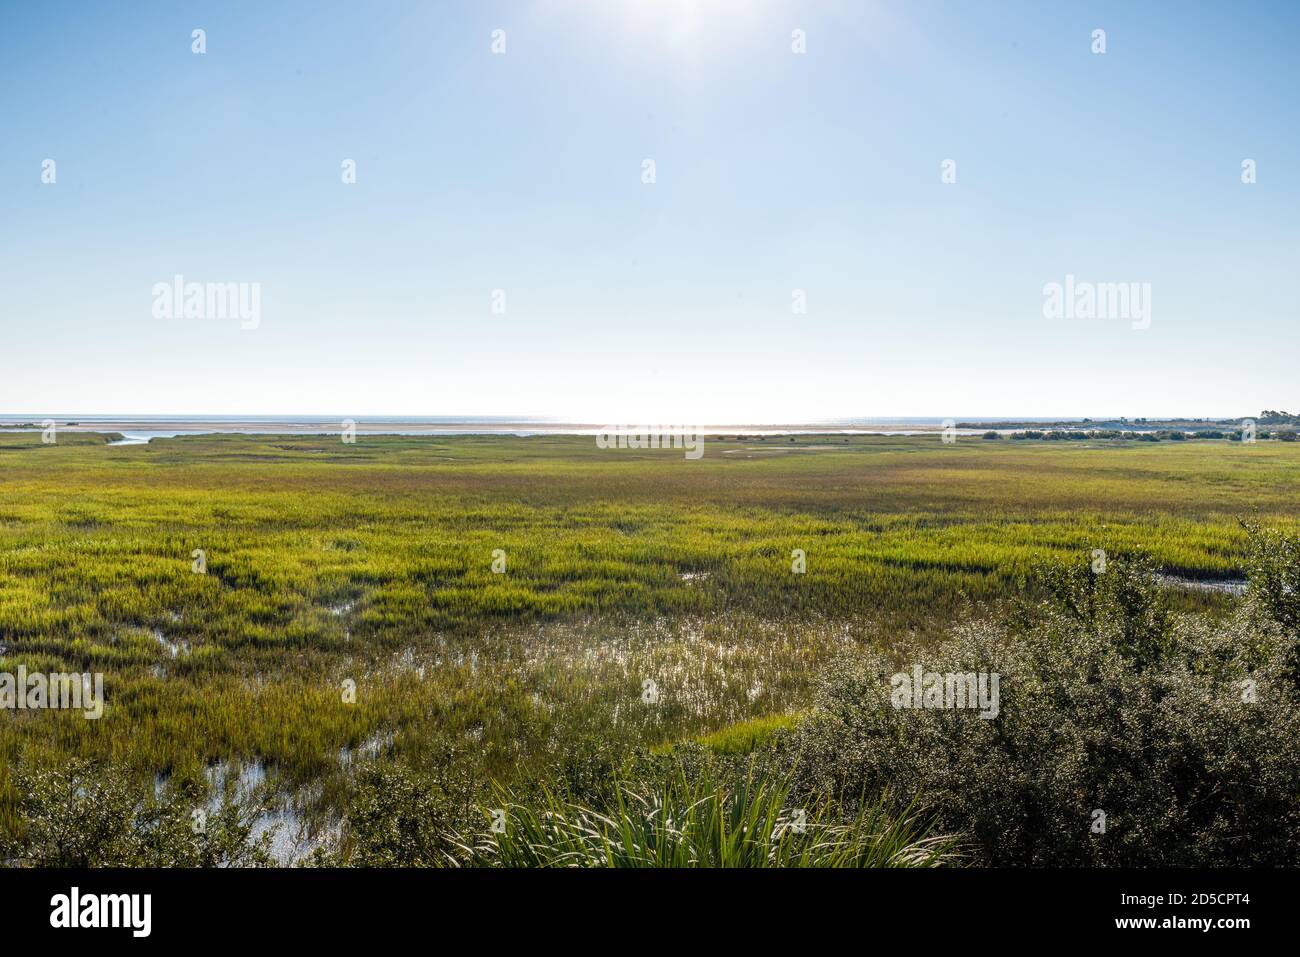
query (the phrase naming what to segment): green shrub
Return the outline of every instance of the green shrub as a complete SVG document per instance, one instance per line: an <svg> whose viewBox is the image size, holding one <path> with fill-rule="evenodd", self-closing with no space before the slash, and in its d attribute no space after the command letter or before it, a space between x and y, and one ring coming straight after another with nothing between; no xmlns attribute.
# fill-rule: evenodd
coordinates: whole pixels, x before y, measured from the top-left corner
<svg viewBox="0 0 1300 957"><path fill-rule="evenodd" d="M229 867L270 866L271 831L256 837L254 825L261 807L224 800L215 813L209 814L202 828L195 828L191 811L206 805L206 796L190 788L145 799L134 780L112 769L99 769L89 762L79 761L65 767L18 775L16 786L23 823L22 834L0 837L0 860L36 867Z"/></svg>
<svg viewBox="0 0 1300 957"><path fill-rule="evenodd" d="M1296 654L1300 640L1300 602L1300 540L1272 529L1265 529L1248 523L1249 543L1246 558L1246 565L1253 608L1266 619L1278 623L1291 638L1290 672L1293 679L1300 678L1300 655Z"/></svg>
<svg viewBox="0 0 1300 957"><path fill-rule="evenodd" d="M966 624L936 648L875 652L837 666L824 684L817 713L796 731L785 748L797 764L797 787L808 793L894 794L894 809L916 802L935 812L938 828L967 836L978 861L989 865L1294 866L1300 859L1300 700L1295 681L1294 581L1300 570L1294 542L1277 537L1255 547L1251 581L1277 582L1226 622L1170 615L1146 565L1114 562L1093 581L1086 566L1059 573L1048 582L1055 595L1034 627ZM889 675L916 663L936 672L999 672L1000 714L987 721L971 710L909 710L891 706ZM1097 833L1098 811L1105 813L1105 832Z"/></svg>
<svg viewBox="0 0 1300 957"><path fill-rule="evenodd" d="M398 765L367 765L359 771L348 801L343 845L326 855L319 855L314 863L343 864L360 867L440 867L460 865L454 834L475 818L468 781L446 775L422 774Z"/></svg>

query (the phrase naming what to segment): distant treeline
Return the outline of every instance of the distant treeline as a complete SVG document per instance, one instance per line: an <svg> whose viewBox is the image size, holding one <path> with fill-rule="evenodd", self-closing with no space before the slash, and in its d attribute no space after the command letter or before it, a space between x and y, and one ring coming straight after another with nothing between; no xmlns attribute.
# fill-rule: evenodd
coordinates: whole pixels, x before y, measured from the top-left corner
<svg viewBox="0 0 1300 957"><path fill-rule="evenodd" d="M1007 436L1012 440L1078 441L1092 439L1114 439L1147 442L1215 439L1242 440L1243 430L1202 429L1189 431L1179 430L1161 430L1137 432L1129 430L1101 429L1042 430L1026 429ZM1297 441L1296 430L1282 430L1275 432L1257 430L1255 437L1261 440L1273 438L1286 442ZM1003 437L998 431L989 430L982 435L984 439L995 440Z"/></svg>
<svg viewBox="0 0 1300 957"><path fill-rule="evenodd" d="M1300 425L1300 413L1295 414L1284 411L1270 410L1264 410L1261 414L1258 421L1262 424L1281 424Z"/></svg>
<svg viewBox="0 0 1300 957"><path fill-rule="evenodd" d="M1019 420L956 423L958 428L967 429L1032 430L1128 429L1201 431L1218 427L1225 429L1239 428L1251 416L1235 418L1176 418L1155 419L1139 417L1134 418L1061 420L1052 422ZM1257 425L1300 425L1300 414L1276 410L1265 410L1253 418Z"/></svg>

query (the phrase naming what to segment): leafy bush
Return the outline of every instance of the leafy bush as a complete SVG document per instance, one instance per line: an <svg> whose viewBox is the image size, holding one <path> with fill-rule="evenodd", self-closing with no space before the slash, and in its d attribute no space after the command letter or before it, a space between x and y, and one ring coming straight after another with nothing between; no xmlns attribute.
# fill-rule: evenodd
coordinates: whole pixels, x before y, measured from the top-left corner
<svg viewBox="0 0 1300 957"><path fill-rule="evenodd" d="M1300 635L1300 540L1273 530L1247 524L1249 543L1246 558L1246 565L1254 609L1265 618L1281 625L1292 638L1291 646L1290 669L1293 680L1300 677L1300 656L1296 656Z"/></svg>
<svg viewBox="0 0 1300 957"><path fill-rule="evenodd" d="M254 837L254 823L260 809L254 805L224 801L215 814L209 814L200 834L193 825L192 810L205 805L205 797L190 789L143 800L136 783L122 773L81 761L66 767L19 775L15 784L24 825L21 835L0 836L0 860L36 867L230 867L270 865L271 832Z"/></svg>
<svg viewBox="0 0 1300 957"><path fill-rule="evenodd" d="M332 853L317 855L316 864L345 864L361 867L432 867L459 866L458 847L452 835L464 828L476 817L471 801L468 782L443 775L424 775L399 765L367 765L358 774L349 800L343 846Z"/></svg>
<svg viewBox="0 0 1300 957"><path fill-rule="evenodd" d="M859 794L893 793L895 809L918 802L935 812L938 827L967 835L979 861L989 865L1294 866L1300 859L1300 748L1300 700L1295 679L1298 548L1293 540L1271 535L1252 546L1252 603L1225 622L1170 615L1146 565L1114 562L1099 576L1084 565L1048 576L1053 597L1034 626L965 624L937 648L876 652L837 667L823 686L818 713L800 726L784 746L798 766L796 787L808 793L835 793L850 801ZM971 710L913 710L892 707L889 675L917 663L936 672L999 672L1000 713L990 721Z"/></svg>

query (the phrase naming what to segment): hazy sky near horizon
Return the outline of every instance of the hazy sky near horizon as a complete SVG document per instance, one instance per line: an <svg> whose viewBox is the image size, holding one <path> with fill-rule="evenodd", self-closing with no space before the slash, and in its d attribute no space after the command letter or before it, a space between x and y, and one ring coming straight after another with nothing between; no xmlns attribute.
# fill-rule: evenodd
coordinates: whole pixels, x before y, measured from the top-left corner
<svg viewBox="0 0 1300 957"><path fill-rule="evenodd" d="M472 2L54 3L0 4L0 325L8 347L0 389L0 413L545 415L612 422L794 421L853 416L1245 415L1300 406L1300 123L1300 4L641 0L512 0ZM1075 281L1150 283L1150 328L1122 319L1045 318L1044 284ZM156 318L155 284L186 281L259 283L259 321ZM1241 182L1245 159L1255 160L1257 183ZM206 30L206 53L191 52L196 28ZM1106 53L1091 52L1096 28L1105 29ZM505 53L492 52L493 30L505 30ZM56 182L42 183L44 160L55 160ZM793 30L806 36L806 54L792 52ZM347 159L356 161L356 183L342 182ZM655 161L655 182L643 182L643 160ZM493 290L504 291L505 313L493 312Z"/></svg>

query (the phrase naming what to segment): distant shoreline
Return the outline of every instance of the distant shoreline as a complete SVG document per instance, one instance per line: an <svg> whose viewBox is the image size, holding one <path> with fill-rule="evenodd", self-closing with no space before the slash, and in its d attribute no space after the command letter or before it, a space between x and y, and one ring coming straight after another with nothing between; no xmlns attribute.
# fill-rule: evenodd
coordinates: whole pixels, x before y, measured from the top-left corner
<svg viewBox="0 0 1300 957"><path fill-rule="evenodd" d="M678 428L713 435L826 434L911 434L937 432L954 424L959 432L991 430L1007 432L1034 429L1152 431L1166 429L1198 430L1240 426L1245 418L1148 419L1034 418L975 419L924 417L868 417L806 422L751 423L585 422L522 417L460 416L258 416L72 415L62 416L0 415L0 431L39 429L52 420L59 431L170 434L338 434L351 424L357 434L454 435L459 434L588 435L614 428ZM1259 418L1259 424L1288 424Z"/></svg>
<svg viewBox="0 0 1300 957"><path fill-rule="evenodd" d="M703 435L844 434L913 434L943 431L943 423L898 423L892 427L882 424L876 427L819 423L763 424L717 424L703 425L659 423L601 423L513 421L483 422L463 420L439 422L417 422L377 418L351 420L356 434L443 435L592 435L609 430L678 429ZM291 420L276 421L229 419L129 419L121 418L97 420L71 418L52 420L60 432L93 432L144 433L167 436L189 434L311 435L338 434L344 430L344 421ZM41 430L43 421L17 417L0 421L0 431Z"/></svg>
<svg viewBox="0 0 1300 957"><path fill-rule="evenodd" d="M217 433L268 434L332 434L342 432L346 423L353 425L357 434L525 434L588 435L612 429L680 429L708 435L821 434L880 434L941 431L946 421L939 418L907 418L851 419L816 422L760 423L685 423L664 421L615 423L571 421L521 417L317 416L66 416L0 415L0 430L41 428L44 421L53 421L58 430L73 432L136 432L182 434Z"/></svg>
<svg viewBox="0 0 1300 957"><path fill-rule="evenodd" d="M950 428L952 436L1023 439L1198 439L1242 437L1247 419L1024 419L972 420L925 418L861 418L819 422L756 424L749 423L695 424L643 423L603 424L524 417L382 416L355 418L312 416L0 416L0 432L41 431L51 420L59 433L102 433L115 436L110 445L142 445L156 439L225 434L257 436L320 436L345 434L444 437L467 436L528 437L593 436L612 431L670 431L720 439L759 440L780 436L879 436L912 437L939 434ZM1281 412L1258 417L1259 437L1294 441L1300 418ZM1268 429L1277 425L1285 426L1276 436Z"/></svg>

